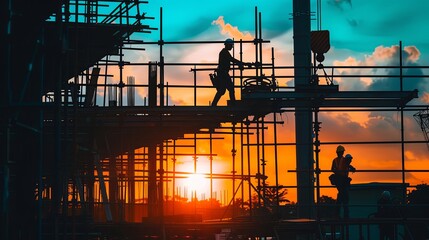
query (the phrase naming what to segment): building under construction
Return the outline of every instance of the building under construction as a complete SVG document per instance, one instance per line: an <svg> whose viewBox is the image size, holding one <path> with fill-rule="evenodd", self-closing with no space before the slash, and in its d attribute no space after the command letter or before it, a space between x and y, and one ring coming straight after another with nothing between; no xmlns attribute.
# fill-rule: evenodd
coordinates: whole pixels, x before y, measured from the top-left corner
<svg viewBox="0 0 429 240"><path fill-rule="evenodd" d="M366 212L376 211L376 206L362 200L355 205L358 213L347 219L331 218L326 212L331 206L321 201L321 190L333 187L322 183L330 173L330 169L321 169L319 155L321 147L342 144L392 144L398 147L399 169L358 170L358 172L395 173L399 176L394 184L373 183L351 186L357 196L362 191L378 193L387 189L401 198L396 207L403 213L414 212L406 200L408 192L416 187L408 184L406 174L412 172L426 173L428 169L408 169L405 164L405 148L412 144L426 145L428 124L427 106L408 104L419 96L417 90L403 90L403 80L414 77L403 73L407 68L400 57L397 76L388 76L399 83L397 91L340 91L333 78L358 77L338 74L333 67L323 66L324 55L329 49L329 31L311 31L310 22L313 15L309 0L293 0L294 66L276 66L274 48L270 59L263 59L263 46L271 42L263 38L262 13L255 9L255 39L251 41L235 40L236 47L254 46L255 57L252 69L232 69L238 101L214 107L197 99L203 91L215 92L213 85L201 80L216 68L217 63L170 63L164 61L165 46L185 44L223 44L223 41L170 42L163 39L162 30L151 27L151 22L159 21L162 27L162 8L158 20L144 12L147 1L108 0L104 1L92 0L38 1L6 0L0 4L1 20L2 75L0 138L1 239L291 239L376 239L379 223L395 225L395 239L420 239L414 228L427 229L428 216L410 216L402 214L390 219L370 218ZM320 112L399 112L400 139L377 141L324 142L320 137L321 123ZM196 191L189 194L176 183L197 173L204 175L209 182L209 196L198 196ZM278 128L286 123L279 117L286 112L295 113L294 142L283 142ZM421 139L405 139L404 116L407 112L414 114L423 131ZM125 52L144 51L144 47L159 48L159 58L152 62L129 62ZM181 85L170 84L164 74L177 66L190 69L191 78ZM218 154L215 144L221 144L230 149L228 171L217 172L214 167ZM193 105L170 105L169 97L186 90L192 96ZM176 165L181 157L190 157L194 171L178 171ZM282 193L285 189L296 192L297 200L294 204L283 204ZM279 180L286 171L294 175L295 183L286 185ZM286 155L293 160L294 169L278 169ZM129 76L125 70L130 67L143 69L145 76ZM213 188L221 180L230 191L216 192ZM144 41L144 35L160 33L159 41ZM294 87L283 86L277 82L283 79L294 79ZM198 171L203 158L210 166L208 171ZM136 92L147 94L143 102L136 102ZM206 199L207 204L202 207L200 201Z"/></svg>

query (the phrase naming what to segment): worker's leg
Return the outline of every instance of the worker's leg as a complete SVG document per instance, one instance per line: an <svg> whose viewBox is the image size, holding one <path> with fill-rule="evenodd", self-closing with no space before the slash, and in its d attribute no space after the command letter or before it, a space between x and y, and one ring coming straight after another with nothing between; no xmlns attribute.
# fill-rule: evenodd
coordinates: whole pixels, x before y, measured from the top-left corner
<svg viewBox="0 0 429 240"><path fill-rule="evenodd" d="M226 87L224 86L220 86L217 91L212 102L211 106L216 106L221 97L225 94L226 90Z"/></svg>
<svg viewBox="0 0 429 240"><path fill-rule="evenodd" d="M235 98L235 94L234 85L230 76L229 75L225 78L227 78L226 81L227 86L226 86L229 92L229 96L231 101L235 101L236 100Z"/></svg>
<svg viewBox="0 0 429 240"><path fill-rule="evenodd" d="M223 94L224 93L222 93L219 91L217 91L212 102L211 106L217 106L217 104Z"/></svg>
<svg viewBox="0 0 429 240"><path fill-rule="evenodd" d="M216 94L212 102L212 106L216 106L221 97L225 94L227 87L227 81L231 79L230 78L228 74L223 72L218 72L218 85Z"/></svg>
<svg viewBox="0 0 429 240"><path fill-rule="evenodd" d="M348 216L348 208L347 203L348 205L348 199L347 186L343 178L339 178L336 186L338 191L337 200L337 209L339 218L341 215L341 208L343 208L343 217L347 218Z"/></svg>
<svg viewBox="0 0 429 240"><path fill-rule="evenodd" d="M343 196L344 212L344 218L349 218L349 186L346 185L343 190Z"/></svg>
<svg viewBox="0 0 429 240"><path fill-rule="evenodd" d="M337 185L337 192L338 190L337 197L335 207L335 214L337 218L338 216L338 219L341 215L342 196L341 188Z"/></svg>

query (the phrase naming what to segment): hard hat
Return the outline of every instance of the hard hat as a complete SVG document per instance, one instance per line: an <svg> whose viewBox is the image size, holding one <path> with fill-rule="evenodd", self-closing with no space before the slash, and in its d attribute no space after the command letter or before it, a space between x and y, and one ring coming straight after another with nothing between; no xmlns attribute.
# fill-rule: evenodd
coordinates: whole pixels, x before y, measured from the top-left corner
<svg viewBox="0 0 429 240"><path fill-rule="evenodd" d="M345 158L352 159L353 158L351 154L347 154L346 153Z"/></svg>
<svg viewBox="0 0 429 240"><path fill-rule="evenodd" d="M226 46L228 44L233 45L234 44L234 40L230 38L229 38L225 40L224 43Z"/></svg>
<svg viewBox="0 0 429 240"><path fill-rule="evenodd" d="M382 193L382 197L385 199L390 199L391 194L390 193L389 191L383 191Z"/></svg>
<svg viewBox="0 0 429 240"><path fill-rule="evenodd" d="M336 150L336 152L344 152L345 150L345 148L341 145L339 145Z"/></svg>

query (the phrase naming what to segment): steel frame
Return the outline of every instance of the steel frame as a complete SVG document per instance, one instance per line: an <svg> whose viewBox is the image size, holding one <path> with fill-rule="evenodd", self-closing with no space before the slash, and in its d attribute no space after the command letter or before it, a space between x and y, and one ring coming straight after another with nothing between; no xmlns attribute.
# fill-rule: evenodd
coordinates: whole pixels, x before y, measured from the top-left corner
<svg viewBox="0 0 429 240"><path fill-rule="evenodd" d="M401 144L401 170L361 170L357 172L401 172L401 183L406 184L406 172L429 172L425 169L407 169L405 165L405 144L422 144L428 141L404 140L404 112L410 111L425 110L427 106L408 106L408 102L417 96L417 91L403 91L402 79L412 77L401 74L404 67L400 60L400 91L344 92L330 86L320 85L292 89L279 86L275 91L242 93L240 102L236 106L208 107L197 104L198 90L213 87L197 84L197 72L213 71L215 64L187 63L164 63L164 44L218 44L223 41L164 41L162 27L162 8L160 12L160 39L156 43L130 40L131 33L155 30L146 25L142 26L140 20L151 19L140 12L140 4L147 1L104 1L118 4L113 14L103 15L98 9L102 4L98 1L68 1L57 10L53 23L57 28L59 37L65 32L65 26L70 23L71 28L91 27L99 23L109 25L119 19L120 30L125 30L127 36L117 43L118 54L108 54L97 62L74 76L73 83L65 84L61 71L56 73L57 82L52 92L40 90L45 100L35 99L25 102L6 99L0 108L6 113L2 120L1 138L4 149L2 153L2 239L10 239L8 218L14 213L6 209L10 203L7 194L18 189L9 189L9 181L17 181L9 174L14 164L10 152L18 150L10 138L25 138L29 132L36 132L37 145L33 150L37 155L37 180L35 184L36 199L25 199L28 201L37 200L36 215L37 219L35 239L43 239L49 234L54 234L54 239L71 234L74 238L80 234L74 230L69 231L59 225L77 224L78 211L98 212L98 205L103 205L105 217L99 217L105 222L140 222L134 215L138 199L142 200L151 221L163 224L165 215L174 215L178 192L175 181L198 172L198 157L209 157L210 171L205 173L210 178L210 199L215 199L213 191L214 180L225 179L230 180L232 197L225 193L220 200L226 206L232 205L228 217L239 217L234 205L238 197L242 208L256 192L256 205L249 204L249 216L254 220L259 217L251 209L266 207L267 172L267 151L273 147L275 201L269 205L274 209L280 207L279 190L283 188L304 188L311 185L311 190L302 192L302 198L307 198L316 192L316 196L308 201L303 201L300 217L319 217L311 209L320 199L320 189L327 188L320 183L320 174L330 170L319 168L319 153L321 146L339 143L319 141L318 134L320 130L319 113L333 111L400 111L401 140L388 142L384 141L348 142L346 144ZM124 68L131 66L149 66L150 63L125 62L123 50L144 50L137 47L125 48L124 43L135 45L158 45L160 54L156 66L160 73L157 86L159 106L125 106L123 90L128 87L143 88L155 87L150 84L125 84ZM234 68L234 79L240 79L236 89L244 89L243 82L248 77L261 78L266 70L271 70L272 74L268 78L274 82L280 79L300 76L304 82L309 80L307 73L281 76L275 74L276 70L295 67L291 66L276 66L273 48L271 63L264 63L262 54L263 44L270 43L262 37L262 14L255 9L255 39L251 41L238 41L242 60L242 44L255 44L255 69L240 71ZM288 146L296 147L303 143L310 147L311 161L315 160L315 166L305 166L289 171L308 179L305 184L299 181L297 185L283 186L279 180L279 154ZM278 115L285 112L303 112L311 123L304 130L309 137L314 130L316 139L300 142L280 142L277 128L285 122L278 120ZM215 173L213 167L216 156L214 141L231 140L231 174ZM164 80L167 66L179 66L190 67L193 74L193 84L170 85ZM194 95L193 106L169 106L168 97L170 91L177 88L192 88ZM143 142L128 146L125 137L138 129L145 131L151 128L173 132L163 134L155 139L152 132ZM97 89L102 87L104 100L102 106L84 106L84 97L92 85ZM16 113L31 108L37 120L34 127L14 122ZM194 166L194 172L176 172L177 159L181 156L191 156ZM108 86L119 88L118 107L109 107L106 103ZM43 231L43 214L48 207L54 209L53 231ZM91 76L90 71L96 67L103 67L99 76L104 78L104 84L90 84ZM110 66L119 66L119 79L117 83L108 83L107 78L112 76L108 71ZM73 60L64 60L59 53L58 59L61 66L81 59L77 54ZM10 86L12 67L5 67L6 86ZM199 146L204 144L209 141L209 153L199 152ZM127 13L136 7L137 15L135 23L129 21L135 18ZM44 75L43 56L36 60L41 62L40 80ZM101 122L101 132L95 131L95 121ZM204 119L205 124L197 125L195 118ZM194 193L190 200L196 202L198 194ZM73 96L73 89L79 89L77 98ZM51 165L57 170L57 174L46 167ZM296 17L310 15L294 14L295 21L300 22ZM376 224L363 220L357 224ZM333 75L331 77L357 77L355 76ZM87 143L82 143L83 138L92 139ZM17 128L25 128L24 132L18 133ZM183 126L183 131L171 130ZM47 152L53 146L52 156ZM7 46L12 49L13 43L9 42ZM309 71L301 68L295 66L297 70ZM118 61L112 60L114 56L119 57ZM85 12L80 13L80 4ZM10 87L6 87L6 97ZM143 141L136 136L135 141ZM99 17L107 19L100 22ZM273 140L267 140L269 134ZM244 74L253 71L251 75Z"/></svg>

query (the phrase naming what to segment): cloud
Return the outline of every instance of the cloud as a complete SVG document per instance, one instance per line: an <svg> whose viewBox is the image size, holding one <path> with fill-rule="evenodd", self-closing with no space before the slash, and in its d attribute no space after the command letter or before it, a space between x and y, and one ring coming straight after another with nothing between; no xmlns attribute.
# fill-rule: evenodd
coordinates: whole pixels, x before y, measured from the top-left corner
<svg viewBox="0 0 429 240"><path fill-rule="evenodd" d="M417 62L419 59L421 54L419 50L414 46L408 46L404 48L404 50L407 54L408 52L408 59L406 59L413 62Z"/></svg>
<svg viewBox="0 0 429 240"><path fill-rule="evenodd" d="M320 134L322 145L321 159L326 158L328 152L334 152L332 145L323 145L323 142L360 142L371 141L378 142L400 140L401 120L399 112L375 111L368 112L332 113L321 113L319 118L322 123L322 130ZM357 57L352 54L340 61L334 61L333 66L364 66L369 68L339 68L335 71L341 75L386 75L392 77L368 77L340 78L336 79L340 86L341 90L380 91L399 90L399 70L394 68L371 68L373 66L399 66L400 47L396 45L391 46L377 46L370 54ZM367 144L349 145L345 144L347 151L355 157L354 165L359 169L400 169L401 163L401 151L398 144ZM419 89L421 98L417 100L429 103L429 81L419 76L424 74L420 68L403 68L403 76L412 75L417 77L403 77L404 90ZM421 165L428 165L427 148L424 144L407 144L405 148L406 169L421 169ZM405 112L404 119L405 139L423 140L422 132L412 115L415 112ZM360 173L355 175L357 182L380 181L399 181L401 178L400 174L388 173ZM402 49L403 66L418 66L421 55L420 50L415 46L407 46ZM412 183L428 180L427 176L419 173L406 173L406 181ZM383 156L380 162L379 155Z"/></svg>
<svg viewBox="0 0 429 240"><path fill-rule="evenodd" d="M383 62L393 63L399 61L399 46L397 45L392 45L391 47L387 47L381 46L376 47L372 55L368 57L368 60L374 60L375 64ZM416 46L405 46L403 52L403 57L406 62L411 62L416 63L419 59L421 54L419 50Z"/></svg>
<svg viewBox="0 0 429 240"><path fill-rule="evenodd" d="M350 75L382 75L393 76L391 77L382 77L384 78L370 77L338 78L335 80L339 83L342 90L370 90L374 91L379 90L399 90L399 77L400 73L398 68L343 68L336 70L339 74ZM371 54L363 56L363 58L359 59L351 56L342 61L337 60L333 61L333 66L356 66L360 67L373 66L399 66L399 45L394 45L387 47L382 45L375 48ZM402 72L404 77L403 80L403 84L404 90L412 90L417 89L422 93L429 91L429 80L422 77L421 78L417 77L425 75L422 70L417 68L405 68L408 66L417 66L421 55L420 50L415 46L405 46L402 52L403 64L404 68Z"/></svg>
<svg viewBox="0 0 429 240"><path fill-rule="evenodd" d="M337 136L339 140L341 135L331 134L336 132L340 133L353 131L352 139L345 140L355 141L359 139L384 140L393 139L397 138L399 126L399 119L396 112L368 112L361 116L356 117L354 113L350 113L341 115L337 114L328 114L324 115L323 125L330 135L330 138ZM389 75L393 77L383 78L369 77L339 78L335 79L339 84L341 90L380 91L399 90L399 70L391 68L382 69L376 68L338 68L337 73L345 75ZM399 46L394 45L389 47L381 46L376 47L372 53L359 58L350 56L341 61L334 61L333 66L399 66ZM420 101L429 103L429 82L424 78L415 77L411 78L404 77L403 81L405 90L409 90L418 89L422 97ZM404 66L417 66L421 55L419 49L415 46L405 46L403 52ZM405 113L405 124L408 130L406 134L414 139L421 133L410 113ZM403 71L404 76L411 75L416 76L423 75L422 70L417 68L404 68ZM420 151L413 148L413 152ZM407 156L412 156L410 151Z"/></svg>
<svg viewBox="0 0 429 240"><path fill-rule="evenodd" d="M389 61L398 53L399 47L400 46L383 47L385 46L379 46L377 47L376 47L372 55L373 56L368 57L368 59L372 59L376 62L384 61L385 60L389 60Z"/></svg>
<svg viewBox="0 0 429 240"><path fill-rule="evenodd" d="M424 92L422 96L420 97L423 103L429 104L429 93L425 92Z"/></svg>
<svg viewBox="0 0 429 240"><path fill-rule="evenodd" d="M357 20L355 19L348 19L347 21L349 25L353 27L357 27L359 24Z"/></svg>
<svg viewBox="0 0 429 240"><path fill-rule="evenodd" d="M403 51L403 66L406 67L402 70L403 82L403 89L408 91L416 89L423 93L429 91L429 80L419 76L423 76L424 74L422 70L417 68L405 68L409 66L418 66L418 61L420 57L420 51L414 46L406 46ZM376 66L383 64L387 66L399 66L399 46L395 45L390 47L382 47L384 46L377 47L372 56L368 58L368 62L374 62ZM390 69L385 69L384 74L392 76L392 77L373 79L373 83L368 86L368 90L400 90L400 82L399 80L400 72L399 68L392 68ZM407 77L412 76L414 77Z"/></svg>
<svg viewBox="0 0 429 240"><path fill-rule="evenodd" d="M252 40L255 38L248 32L242 32L235 26L230 25L232 24L226 23L225 24L224 18L223 16L219 16L218 19L215 20L211 23L214 25L218 25L220 28L223 35L236 39L248 40Z"/></svg>
<svg viewBox="0 0 429 240"><path fill-rule="evenodd" d="M348 7L351 8L352 6L352 1L350 0L329 0L329 2L328 3L333 5L337 7L341 10L346 10L344 9Z"/></svg>
<svg viewBox="0 0 429 240"><path fill-rule="evenodd" d="M182 45L165 45L163 50L164 60L167 63L212 63L215 65L197 66L199 68L215 68L218 60L218 53L223 48L223 44L186 44ZM222 15L215 20L203 21L199 23L194 27L190 27L187 36L189 41L198 40L223 40L225 36L237 39L252 40L255 38L249 32L241 31L237 26L233 26L229 23L225 21ZM189 70L195 66L187 65L189 66L165 66L165 83L169 82L169 85L189 85L189 91L175 89L170 86L168 99L170 105L188 105L193 104L193 73ZM272 44L264 44L263 53L264 62L270 62L271 58L271 45L276 46L275 53L276 65L291 65L292 63L292 31L287 31L271 40ZM129 53L130 62L138 62L159 61L159 48L155 46L133 55ZM197 104L207 105L212 99L215 93L214 89L198 89L197 96ZM247 62L255 62L254 44L243 44L243 60ZM199 71L197 74L198 85L209 86L211 85L208 75L210 71ZM140 77L146 75L147 69L141 67L132 74L136 77L137 84L147 84L147 79ZM137 96L143 99L147 94L145 88L137 88ZM276 75L292 75L281 69L276 71ZM220 105L224 105L228 98L227 93L221 100ZM271 70L268 69L263 72L268 76L271 75ZM238 48L233 50L237 59L238 57ZM251 75L250 70L246 70L244 74ZM235 97L239 97L238 92ZM115 76L119 75L115 72Z"/></svg>
<svg viewBox="0 0 429 240"><path fill-rule="evenodd" d="M164 46L164 62L169 63L213 63L214 65L197 66L197 68L215 68L217 64L219 51L223 48L223 44L186 44L179 47L176 45L168 45ZM170 85L186 85L190 87L178 89L170 86L168 99L170 105L191 105L194 101L193 85L194 75L190 70L195 65L177 66L171 66L167 65L164 72L165 82ZM200 23L194 28L190 28L189 32L194 34L187 34L190 41L195 40L203 40L224 39L225 36L237 39L252 40L255 38L249 33L240 31L237 27L225 22L223 17L221 16L214 21L205 21L205 23ZM131 56L131 62L138 61L138 62L159 61L159 51L149 49L139 55ZM211 101L215 93L214 89L197 89L197 105L209 105L209 101ZM199 71L196 76L198 86L212 86L209 77L209 71ZM253 62L254 44L243 44L243 61L249 62ZM266 61L271 58L271 49L264 49L264 56L270 56L265 58ZM221 98L220 105L224 105L228 98L227 94ZM138 96L145 96L148 94L144 91L138 91ZM135 73L134 76L143 76L147 70L143 70L142 73ZM238 50L234 50L237 59L238 57ZM147 84L145 78L140 84ZM235 96L238 97L238 92Z"/></svg>
<svg viewBox="0 0 429 240"><path fill-rule="evenodd" d="M217 64L218 56L219 51L223 48L223 44L215 44L211 45L203 44L185 45L180 48L173 46L165 46L165 62L190 63L212 63ZM293 60L292 47L287 48L292 44L292 31L288 31L271 40L272 44L264 44L263 51L263 62L270 62L271 58L271 45L277 46L275 53L276 65L291 65ZM216 19L204 33L193 37L195 39L203 37L205 38L209 37L212 39L223 39L225 35L232 38L247 40L252 40L255 38L249 33L241 30L224 21L224 18L221 16ZM186 67L168 66L165 72L165 77L171 85L176 84L180 84L193 85L193 73L189 71L191 66ZM182 105L186 105L193 104L192 93L175 91L170 93L175 95L169 97L171 104ZM254 62L254 44L243 44L243 61L248 62ZM215 93L214 91L206 91L206 89L198 92L197 100L200 104L207 105L212 99ZM209 71L197 72L197 80L199 85L211 85L208 75ZM276 75L290 75L292 74L282 69L276 70ZM220 105L224 105L229 98L226 93L221 99ZM264 75L271 76L271 70L268 69L264 70ZM252 75L251 70L246 70L244 75ZM238 57L238 48L233 50L237 59ZM217 67L214 65L212 66L204 66L204 68L213 67ZM281 85L284 85L282 79L279 79ZM237 90L236 97L240 96Z"/></svg>
<svg viewBox="0 0 429 240"><path fill-rule="evenodd" d="M400 112L377 111L353 113L321 113L319 118L322 123L322 130L319 135L322 145L321 159L326 159L326 150L330 151L331 146L324 146L322 142L341 142L372 141L376 142L400 140L401 122ZM368 77L340 78L336 79L342 90L379 91L399 90L399 69L391 68L339 68L336 72L340 75L384 75L393 77ZM401 151L398 144L386 144L350 145L346 144L347 152L352 153L356 160L353 164L359 169L394 169L399 170L401 165ZM391 46L378 46L370 54L360 57L346 57L341 61L334 61L333 66L399 66L399 59L400 49L398 45ZM403 82L404 90L419 89L421 98L413 101L420 101L424 103L429 103L429 80L419 76L423 75L423 71L418 68L403 68ZM427 148L424 144L406 145L405 160L407 169L419 169L428 163ZM413 117L414 112L406 111L404 117L405 139L423 140L424 135ZM355 182L380 181L394 182L401 178L400 174L392 173L361 173L354 176ZM420 50L415 46L407 46L402 49L403 66L418 66L421 56ZM406 173L406 181L412 183L427 181L428 177L422 173ZM384 149L382 159L373 156L379 156L380 149ZM415 77L406 77L411 75Z"/></svg>

